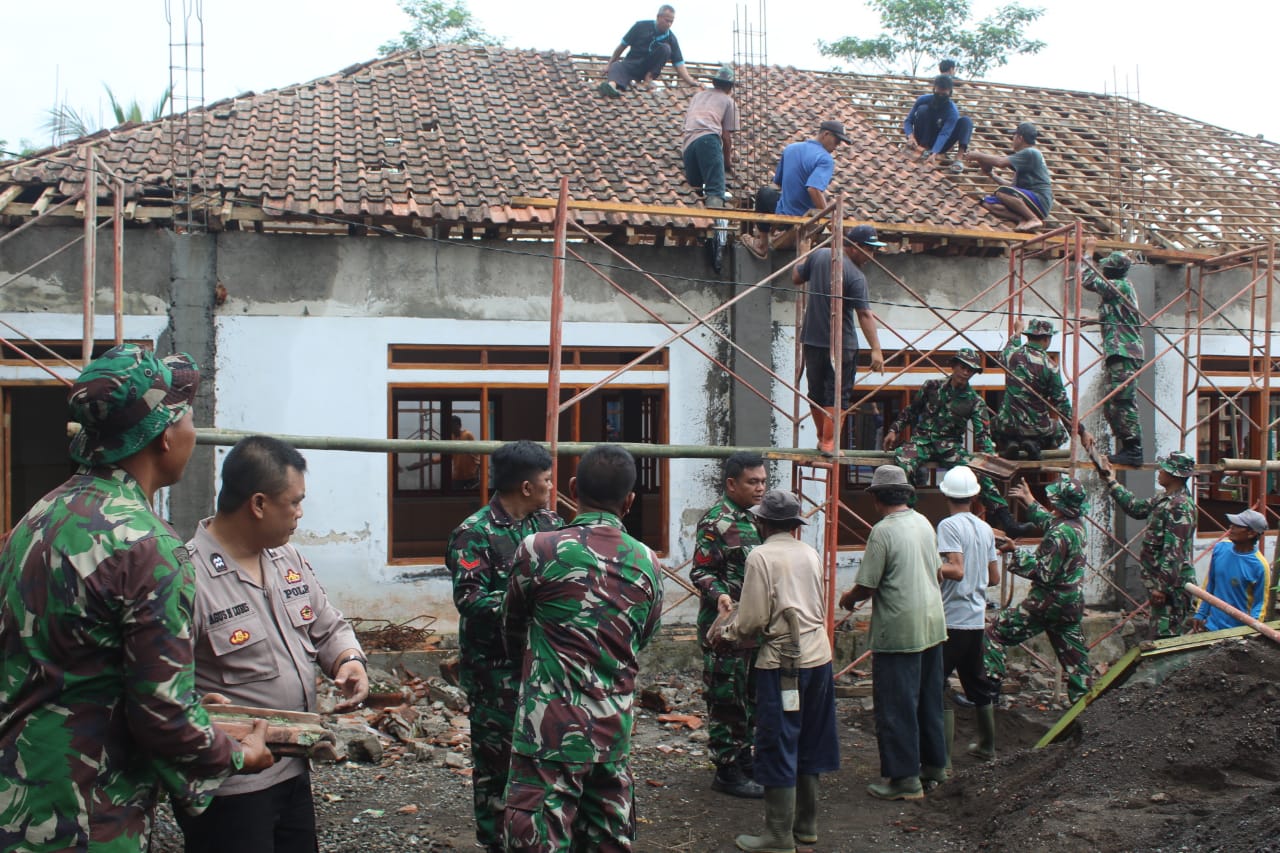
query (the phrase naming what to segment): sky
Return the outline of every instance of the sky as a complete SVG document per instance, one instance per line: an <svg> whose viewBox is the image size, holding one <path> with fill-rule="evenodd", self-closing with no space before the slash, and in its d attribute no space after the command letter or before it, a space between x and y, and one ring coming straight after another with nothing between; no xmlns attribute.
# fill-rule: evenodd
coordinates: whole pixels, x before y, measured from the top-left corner
<svg viewBox="0 0 1280 853"><path fill-rule="evenodd" d="M203 24L204 102L307 81L377 57L377 48L409 25L395 0L102 0L65 0L53 7L38 3L8 4L3 20L9 39L0 59L4 82L0 103L0 138L11 152L24 141L40 147L50 142L42 127L50 107L59 101L95 118L110 116L104 83L123 101L138 99L148 111L169 84L169 7L177 33L198 8ZM1130 0L1026 0L1046 11L1027 33L1048 43L1038 55L1017 58L986 76L992 81L1094 92L1129 94L1157 107L1249 135L1280 142L1280 110L1260 106L1280 11L1254 0L1220 0L1210 5L1152 4ZM806 4L802 20L788 14L786 2L700 0L677 6L675 29L688 60L711 62L731 61L734 53L734 28L764 30L768 62L808 69L835 67L815 46L819 37L831 42L846 35L871 36L878 31L876 15L861 4ZM482 27L511 47L609 54L634 20L652 17L659 3L604 3L592 0L470 0L469 7ZM979 18L1001 4L985 0L971 0Z"/></svg>

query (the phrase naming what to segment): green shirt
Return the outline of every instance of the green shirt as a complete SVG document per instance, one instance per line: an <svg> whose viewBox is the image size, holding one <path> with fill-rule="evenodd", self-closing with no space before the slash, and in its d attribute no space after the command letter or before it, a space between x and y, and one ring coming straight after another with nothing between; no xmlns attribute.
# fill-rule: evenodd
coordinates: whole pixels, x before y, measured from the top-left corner
<svg viewBox="0 0 1280 853"><path fill-rule="evenodd" d="M911 653L924 651L946 640L945 616L937 574L941 564L934 529L927 518L914 510L906 509L886 516L872 528L855 581L859 586L875 589L869 641L872 651L890 653Z"/></svg>

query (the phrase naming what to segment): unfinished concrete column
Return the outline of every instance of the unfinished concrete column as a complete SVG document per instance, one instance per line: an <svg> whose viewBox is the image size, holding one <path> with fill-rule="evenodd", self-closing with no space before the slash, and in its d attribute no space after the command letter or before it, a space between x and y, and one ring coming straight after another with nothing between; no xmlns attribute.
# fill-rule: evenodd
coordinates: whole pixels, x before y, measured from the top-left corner
<svg viewBox="0 0 1280 853"><path fill-rule="evenodd" d="M773 370L773 340L772 291L767 288L760 288L731 307L732 337L736 344ZM771 408L757 396L736 382L730 384L732 424L730 442L739 446L767 446L775 443L772 427L773 415ZM771 388L772 379L765 371L735 350L731 366L745 381L761 391ZM735 248L732 267L735 273L745 268L750 274L735 277L753 282L767 273L768 266L755 260L743 249ZM783 443L791 442L788 434Z"/></svg>
<svg viewBox="0 0 1280 853"><path fill-rule="evenodd" d="M190 353L201 367L201 388L195 402L195 424L199 427L214 426L215 397L214 366L216 347L213 317L217 279L217 237L211 234L177 234L169 232L172 242L170 256L170 321L168 330L160 342L159 351L184 351ZM214 502L215 464L213 447L197 446L182 481L170 490L171 522L183 538L191 536L198 521L212 513Z"/></svg>

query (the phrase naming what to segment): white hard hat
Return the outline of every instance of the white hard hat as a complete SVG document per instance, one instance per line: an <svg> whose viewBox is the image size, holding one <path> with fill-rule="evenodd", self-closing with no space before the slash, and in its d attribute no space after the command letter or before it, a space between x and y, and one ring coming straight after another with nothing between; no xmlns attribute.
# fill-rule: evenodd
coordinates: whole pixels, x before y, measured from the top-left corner
<svg viewBox="0 0 1280 853"><path fill-rule="evenodd" d="M970 498L980 493L980 486L974 473L969 467L961 465L951 468L944 476L940 486L941 492L949 498L956 499Z"/></svg>

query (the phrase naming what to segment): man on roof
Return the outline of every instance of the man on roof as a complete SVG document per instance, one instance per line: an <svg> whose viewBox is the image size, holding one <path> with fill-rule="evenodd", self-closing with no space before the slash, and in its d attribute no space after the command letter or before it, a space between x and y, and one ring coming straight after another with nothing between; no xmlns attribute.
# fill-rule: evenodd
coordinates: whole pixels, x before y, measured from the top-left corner
<svg viewBox="0 0 1280 853"><path fill-rule="evenodd" d="M824 209L827 204L826 192L834 172L833 153L840 143L849 143L843 124L837 121L821 121L818 134L814 138L785 146L771 184L757 191L755 210L759 213L802 216L810 209ZM762 224L758 236L743 234L742 243L753 255L762 260L767 259L769 248L787 248L794 239L794 231L789 229L770 239L768 225Z"/></svg>
<svg viewBox="0 0 1280 853"><path fill-rule="evenodd" d="M1036 146L1039 131L1032 122L1023 122L1017 126L1012 137L1013 154L1003 155L970 152L966 157L967 161L980 167L983 173L991 176L994 168L1012 169L1015 174L1013 186L999 186L994 194L984 197L982 205L997 218L1015 223L1015 231L1033 231L1044 227L1044 221L1052 207L1051 180L1043 156Z"/></svg>
<svg viewBox="0 0 1280 853"><path fill-rule="evenodd" d="M966 154L973 131L972 119L961 115L952 98L954 83L952 76L944 73L935 77L932 94L921 95L915 102L903 123L903 131L908 141L918 149L925 165L937 165L940 158L954 147L959 150L959 157L951 166L953 172L963 172L963 159Z"/></svg>
<svg viewBox="0 0 1280 853"><path fill-rule="evenodd" d="M731 95L735 80L733 67L727 64L721 66L712 80L712 88L701 90L693 96L686 111L683 128L682 157L686 178L691 186L705 197L706 207L721 208L725 206L726 173L732 169L733 133L740 129L738 109Z"/></svg>
<svg viewBox="0 0 1280 853"><path fill-rule="evenodd" d="M697 87L701 85L686 69L683 55L675 34L671 29L675 16L674 6L661 5L654 20L637 21L625 35L610 58L606 78L599 86L600 93L617 98L636 81L649 88L670 60L678 77L688 86ZM628 50L626 58L622 58L623 50Z"/></svg>

